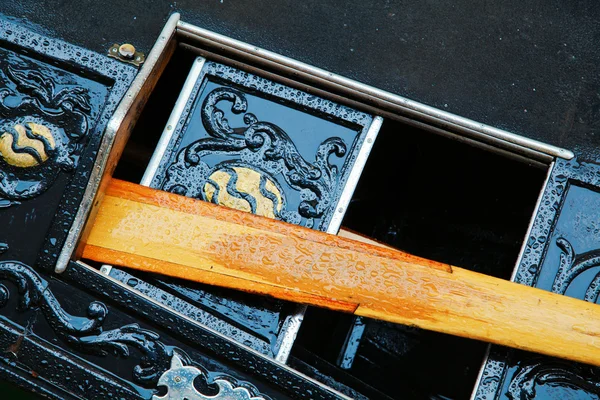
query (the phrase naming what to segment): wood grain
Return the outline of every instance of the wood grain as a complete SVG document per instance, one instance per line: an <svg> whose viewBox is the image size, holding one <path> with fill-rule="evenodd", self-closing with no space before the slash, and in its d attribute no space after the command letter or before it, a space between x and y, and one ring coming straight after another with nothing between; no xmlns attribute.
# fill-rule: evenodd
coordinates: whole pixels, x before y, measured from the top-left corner
<svg viewBox="0 0 600 400"><path fill-rule="evenodd" d="M600 306L413 256L399 251L346 239L125 182L113 180L109 186L84 250L84 258L289 300L475 339L600 366Z"/></svg>

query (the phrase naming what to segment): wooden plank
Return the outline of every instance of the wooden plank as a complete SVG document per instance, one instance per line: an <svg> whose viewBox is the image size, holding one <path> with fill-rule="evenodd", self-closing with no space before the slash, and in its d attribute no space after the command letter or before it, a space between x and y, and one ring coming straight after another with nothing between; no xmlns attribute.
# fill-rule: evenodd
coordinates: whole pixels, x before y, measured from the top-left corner
<svg viewBox="0 0 600 400"><path fill-rule="evenodd" d="M408 254L331 235L120 181L111 181L84 250L84 258L275 297L442 332L596 365L600 365L600 306L413 256Z"/></svg>

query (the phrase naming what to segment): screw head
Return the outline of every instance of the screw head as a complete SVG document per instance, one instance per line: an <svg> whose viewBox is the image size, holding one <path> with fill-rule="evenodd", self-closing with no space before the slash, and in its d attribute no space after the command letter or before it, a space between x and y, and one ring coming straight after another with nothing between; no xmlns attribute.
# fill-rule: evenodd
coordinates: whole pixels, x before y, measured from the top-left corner
<svg viewBox="0 0 600 400"><path fill-rule="evenodd" d="M181 377L177 376L175 376L174 379L174 381L178 383L181 382Z"/></svg>
<svg viewBox="0 0 600 400"><path fill-rule="evenodd" d="M119 54L123 57L128 59L132 59L134 57L136 49L133 45L127 43L122 45L119 48Z"/></svg>

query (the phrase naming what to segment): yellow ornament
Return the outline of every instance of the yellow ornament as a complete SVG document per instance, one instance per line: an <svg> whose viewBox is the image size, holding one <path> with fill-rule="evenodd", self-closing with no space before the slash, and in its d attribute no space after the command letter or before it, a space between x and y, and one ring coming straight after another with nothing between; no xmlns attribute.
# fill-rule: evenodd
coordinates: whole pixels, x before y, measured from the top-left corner
<svg viewBox="0 0 600 400"><path fill-rule="evenodd" d="M235 188L239 193L251 196L254 200L256 204L256 215L274 218L281 212L283 205L282 193L268 176L265 180L264 191L271 193L276 200L275 202L261 193L260 185L262 174L250 168L236 166L231 168L237 174L237 180ZM231 170L225 169L219 169L211 174L208 181L204 187L204 193L207 200L214 203L213 198L218 189L217 199L216 203L220 205L239 210L248 212L252 211L251 205L249 201L245 199L232 196L227 190L227 186L232 178ZM211 182L216 183L216 187Z"/></svg>
<svg viewBox="0 0 600 400"><path fill-rule="evenodd" d="M34 138L27 137L27 128L21 124L14 125L14 129L17 133L13 151L13 145L14 137L6 131L0 135L0 156L4 161L10 165L21 168L28 168L37 166L48 160L49 156L48 152L54 150L56 145L54 138L48 128L43 125L29 122L26 124ZM29 153L31 152L35 153L37 157ZM24 152L26 148L30 152ZM45 141L40 138L46 139Z"/></svg>

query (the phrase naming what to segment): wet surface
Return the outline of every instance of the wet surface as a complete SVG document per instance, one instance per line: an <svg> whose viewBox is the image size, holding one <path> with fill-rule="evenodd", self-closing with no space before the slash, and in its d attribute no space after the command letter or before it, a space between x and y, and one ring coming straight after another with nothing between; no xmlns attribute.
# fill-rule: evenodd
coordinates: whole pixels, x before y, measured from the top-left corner
<svg viewBox="0 0 600 400"><path fill-rule="evenodd" d="M3 228L0 234L0 257L4 260L18 260L31 265L37 264L52 269L73 220L90 173L105 125L127 85L133 77L133 69L97 56L92 52L30 32L18 25L0 19L0 139L0 224Z"/></svg>
<svg viewBox="0 0 600 400"><path fill-rule="evenodd" d="M538 194L546 172L398 123L387 121L379 138L345 220L345 225L418 255L505 278L510 276ZM311 310L304 321L305 327L294 352L303 371L326 381L349 394L355 393L348 386L368 397L395 396L399 386L404 396L417 399L432 396L444 396L457 399L469 396L486 349L485 344L444 335L369 322L352 369L344 371L335 366L352 320L348 315ZM174 59L184 66L169 65L157 91L161 96L149 102L148 114L153 118L141 118L117 171L117 176L132 181L139 181L170 111L163 108L168 98L173 105L185 77L186 65L193 63L193 56L178 52ZM402 371L402 379L393 371ZM430 379L432 375L439 377L434 382Z"/></svg>
<svg viewBox="0 0 600 400"><path fill-rule="evenodd" d="M93 126L107 98L108 88L96 82L61 70L0 48L0 68L2 75L0 109L0 133L3 147L0 159L0 200L6 203L0 211L0 224L3 228L0 240L6 243L7 248L2 255L4 259L16 259L32 265L38 256L35 250L41 247L64 191L89 140L89 125ZM57 245L57 238L49 238L50 244Z"/></svg>
<svg viewBox="0 0 600 400"><path fill-rule="evenodd" d="M266 6L223 1L165 4L134 2L107 5L98 3L85 4L85 12L67 1L50 10L42 9L36 1L7 2L0 5L0 11L42 32L48 32L103 52L114 42L139 40L139 48L147 52L171 9L181 8L185 20L268 48L457 113L575 150L584 159L597 159L598 78L595 73L598 57L594 44L598 26L594 4L585 2L577 5L555 2L527 1L500 7L479 4L462 7L456 4L433 6L429 3L399 4L389 2L366 6L362 3L346 3L344 7L320 2L284 3ZM444 237L434 229L412 230L404 226L404 248L427 256L427 248L433 248L432 256L463 266L473 265L505 276L509 263L505 260L485 259L487 239L503 249L517 248L512 241L495 233L493 223L484 229L453 222L458 228L449 232L450 237L458 231L462 243L473 237L488 238L469 242L473 256L444 247ZM403 218L413 226L443 219L452 220L453 212L437 214L433 212L431 217ZM500 203L512 204L509 190ZM420 155L424 161L436 158L423 151ZM414 237L434 238L420 245ZM538 264L529 264L526 269L536 273ZM426 355L415 359L430 363ZM571 243L578 255L582 249ZM456 193L456 187L451 187L447 193ZM536 235L531 247L540 241ZM487 175L483 180L500 178ZM447 372L441 367L440 376ZM433 180L436 185L445 181Z"/></svg>
<svg viewBox="0 0 600 400"><path fill-rule="evenodd" d="M231 206L247 206L247 210L322 230L326 230L346 179L371 120L370 116L319 98L219 64L207 63L205 80L199 78L180 123L175 128L171 147L164 156L152 185L189 196L220 203L225 194ZM170 278L138 275L154 285L230 323L237 329L257 336L250 346L263 350L265 341L271 348L267 354L275 354L287 319L297 312L297 305ZM147 111L142 116L114 176L137 182L150 157L152 144L156 142L169 114L173 104L194 58L182 51L177 51L149 102ZM261 176L260 192L248 193L248 189L222 181L222 172L230 173L233 178L229 183L243 180L237 172L257 171ZM222 331L222 323L212 327L226 334L231 333L230 327ZM206 193L207 185L214 185L217 191ZM328 152L328 143L335 143L334 151ZM219 112L227 121L226 129L222 123ZM197 157L199 161L190 162L190 157ZM268 191L265 183L274 183Z"/></svg>
<svg viewBox="0 0 600 400"><path fill-rule="evenodd" d="M115 1L105 3L68 1L49 7L36 0L2 2L0 12L27 25L103 53L114 43L130 42L147 54L170 12L180 11L184 21L239 39L448 111L556 145L572 149L589 160L598 160L599 97L600 77L595 72L600 59L596 44L600 28L598 7L595 1L574 2L529 0L503 5L462 1L450 3L394 0L366 3L356 0L341 3L311 0L302 2L289 0L272 3L250 1L156 1L138 0L124 3Z"/></svg>
<svg viewBox="0 0 600 400"><path fill-rule="evenodd" d="M152 182L153 187L254 213L321 230L326 230L372 118L365 114L317 97L223 65L208 62L196 82L181 118L173 129L173 135Z"/></svg>
<svg viewBox="0 0 600 400"><path fill-rule="evenodd" d="M547 172L397 123L385 121L354 195L343 225L413 254L505 279L510 278L539 193ZM351 376L391 397L408 399L441 398L463 399L469 397L486 351L484 343L367 319L365 330L351 367L340 381L352 384ZM328 374L335 376L335 368L351 318L313 309L308 312L298 338L298 356L308 360L307 352L323 359L322 363L329 366ZM323 339L323 331L332 333Z"/></svg>

